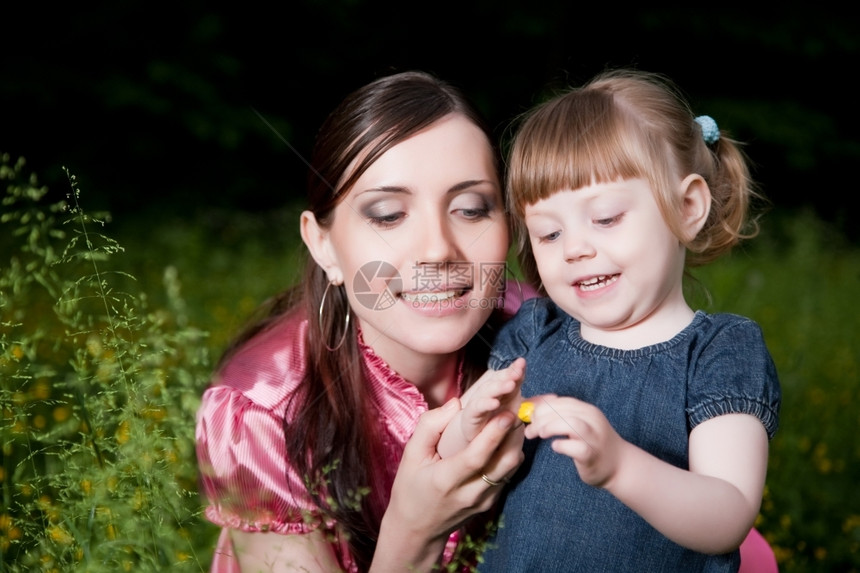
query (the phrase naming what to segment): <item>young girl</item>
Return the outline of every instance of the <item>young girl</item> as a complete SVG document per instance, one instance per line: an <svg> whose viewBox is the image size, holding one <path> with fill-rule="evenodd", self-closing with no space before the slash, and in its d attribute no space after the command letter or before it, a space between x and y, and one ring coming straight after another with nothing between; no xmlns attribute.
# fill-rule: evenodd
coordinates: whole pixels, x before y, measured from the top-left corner
<svg viewBox="0 0 860 573"><path fill-rule="evenodd" d="M780 393L776 372L757 324L732 314L710 314L692 310L683 297L682 280L686 267L711 261L753 233L747 211L754 196L743 155L710 118L695 118L672 84L652 74L613 70L534 109L517 131L509 157L509 209L528 238L521 243L525 273L549 296L528 301L499 334L489 362L497 370L524 356L528 367L521 391L535 405L526 434L526 461L513 479L503 510L503 525L480 569L489 573L531 571L737 571L738 549L758 514L766 474L768 442L777 428Z"/></svg>
<svg viewBox="0 0 860 573"><path fill-rule="evenodd" d="M451 558L459 526L492 506L500 492L480 477L512 475L522 460L522 431L510 432L516 417L507 411L496 416L462 452L442 461L436 453L439 436L459 407L456 397L484 371L495 325L500 322L509 234L495 152L476 112L454 88L424 73L408 72L379 79L347 97L320 128L312 158L309 185L310 209L301 214L301 234L311 256L302 284L277 298L263 319L240 337L223 359L198 412L197 442L202 488L208 498L207 517L223 528L212 567L213 572L256 571L428 571Z"/></svg>

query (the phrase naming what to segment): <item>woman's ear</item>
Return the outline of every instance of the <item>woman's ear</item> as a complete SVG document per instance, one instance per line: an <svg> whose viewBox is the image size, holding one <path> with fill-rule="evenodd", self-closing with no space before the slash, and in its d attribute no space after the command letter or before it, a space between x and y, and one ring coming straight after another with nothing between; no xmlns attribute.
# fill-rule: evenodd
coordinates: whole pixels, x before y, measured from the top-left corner
<svg viewBox="0 0 860 573"><path fill-rule="evenodd" d="M693 173L682 179L680 186L682 196L681 209L681 229L685 243L692 241L703 227L709 215L711 203L711 194L708 184L701 175Z"/></svg>
<svg viewBox="0 0 860 573"><path fill-rule="evenodd" d="M344 281L331 240L329 231L319 225L313 212L306 210L301 213L300 222L301 237L315 261L326 273L329 281L339 285Z"/></svg>

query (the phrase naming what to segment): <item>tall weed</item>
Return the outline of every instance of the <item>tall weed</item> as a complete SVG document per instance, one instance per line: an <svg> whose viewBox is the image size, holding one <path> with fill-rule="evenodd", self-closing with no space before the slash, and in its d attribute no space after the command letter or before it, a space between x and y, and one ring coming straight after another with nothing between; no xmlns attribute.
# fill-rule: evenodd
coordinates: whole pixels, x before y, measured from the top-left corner
<svg viewBox="0 0 860 573"><path fill-rule="evenodd" d="M199 387L208 374L209 360L204 333L183 323L184 304L175 273L164 273L167 308L149 308L146 293L136 292L133 277L117 269L124 248L102 232L108 216L87 214L79 204L80 191L73 175L69 175L71 190L66 200L44 205L46 189L24 173L24 162L4 155L0 175L5 188L0 226L4 256L0 270L0 431L2 437L0 529L0 571L203 571L207 567L213 531L202 522L194 456L194 417L199 401Z"/></svg>

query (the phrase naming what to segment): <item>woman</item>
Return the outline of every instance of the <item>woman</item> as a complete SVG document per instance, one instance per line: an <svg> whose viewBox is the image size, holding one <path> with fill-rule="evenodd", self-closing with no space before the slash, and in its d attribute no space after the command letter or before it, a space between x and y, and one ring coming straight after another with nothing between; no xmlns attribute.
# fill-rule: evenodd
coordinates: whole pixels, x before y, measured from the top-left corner
<svg viewBox="0 0 860 573"><path fill-rule="evenodd" d="M496 154L479 116L457 90L427 74L411 72L382 78L352 93L326 120L318 135L311 162L308 210L301 214L301 235L311 255L302 285L275 299L264 318L239 337L227 352L198 412L197 441L203 488L210 501L206 517L223 527L212 571L355 571L425 571L452 558L462 524L491 508L501 488L492 486L514 473L522 459L522 431L509 432L516 418L509 412L500 413L461 453L441 461L435 450L440 433L460 406L456 398L484 371L495 326L503 317L505 259L509 241ZM472 520L482 527L490 517Z"/></svg>

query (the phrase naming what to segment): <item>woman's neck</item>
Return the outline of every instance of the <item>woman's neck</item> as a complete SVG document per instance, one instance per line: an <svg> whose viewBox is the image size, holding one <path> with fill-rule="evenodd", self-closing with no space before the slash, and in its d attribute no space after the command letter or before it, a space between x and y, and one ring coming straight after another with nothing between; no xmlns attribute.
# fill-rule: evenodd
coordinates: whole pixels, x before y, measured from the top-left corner
<svg viewBox="0 0 860 573"><path fill-rule="evenodd" d="M429 364L420 379L414 376L405 378L413 383L422 393L431 409L442 405L459 394L458 378L459 364L459 355L450 355L441 360L437 356L434 364Z"/></svg>
<svg viewBox="0 0 860 573"><path fill-rule="evenodd" d="M401 355L393 361L387 361L392 368L406 380L414 385L424 396L430 408L435 408L445 403L449 399L458 395L459 389L457 380L460 364L460 353L440 355L425 355L411 354L407 356Z"/></svg>

